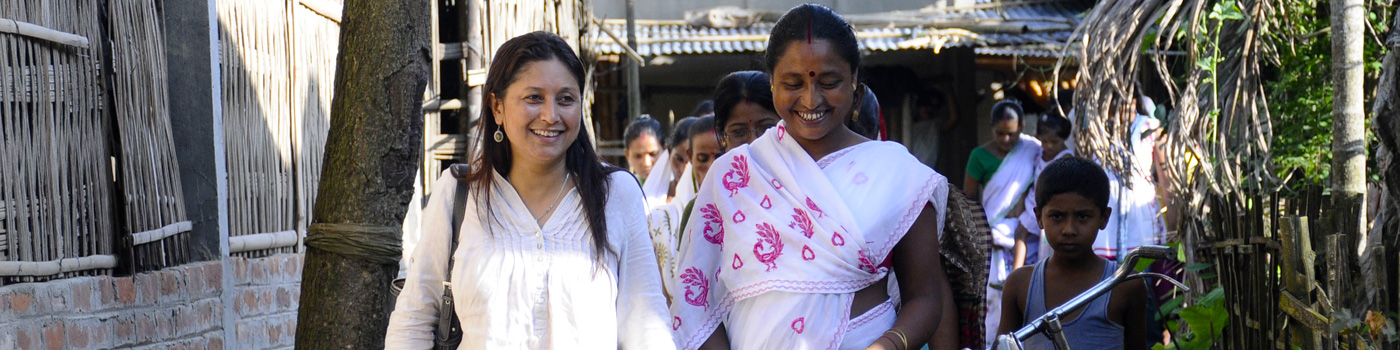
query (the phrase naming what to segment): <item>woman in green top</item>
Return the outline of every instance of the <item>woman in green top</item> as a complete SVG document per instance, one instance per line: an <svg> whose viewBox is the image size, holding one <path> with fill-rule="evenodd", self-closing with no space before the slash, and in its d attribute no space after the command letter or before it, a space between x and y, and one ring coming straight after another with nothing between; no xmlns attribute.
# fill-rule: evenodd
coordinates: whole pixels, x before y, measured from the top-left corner
<svg viewBox="0 0 1400 350"><path fill-rule="evenodd" d="M980 200L983 188L999 168L1003 159L1020 141L1020 136L1023 123L1020 117L1022 109L1012 100L1002 100L995 104L991 112L991 119L993 136L992 140L972 150L967 166L963 189L969 198Z"/></svg>
<svg viewBox="0 0 1400 350"><path fill-rule="evenodd" d="M1016 100L1002 100L995 104L990 112L994 139L972 151L966 171L964 190L972 198L980 200L992 232L994 247L990 259L987 294L988 312L986 320L987 337L989 345L999 324L1000 308L1000 285L1010 271L1011 253L1015 243L1015 233L1019 225L1019 210L1023 209L1024 194L1030 189L1033 181L1035 160L1040 153L1040 145L1037 139L1021 133L1023 111Z"/></svg>

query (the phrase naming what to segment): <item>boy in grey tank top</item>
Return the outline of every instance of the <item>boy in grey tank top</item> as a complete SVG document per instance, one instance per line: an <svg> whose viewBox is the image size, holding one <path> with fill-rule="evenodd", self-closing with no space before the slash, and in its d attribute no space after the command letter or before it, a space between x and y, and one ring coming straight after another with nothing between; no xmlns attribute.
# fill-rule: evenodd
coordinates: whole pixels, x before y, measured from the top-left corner
<svg viewBox="0 0 1400 350"><path fill-rule="evenodd" d="M1048 311L1059 306L1103 280L1109 278L1117 267L1116 262L1097 257L1092 246L1099 230L1106 226L1108 217L1109 184L1104 170L1095 163L1080 157L1066 157L1049 164L1036 181L1036 197L1041 199L1034 211L1053 252L1050 257L1035 265L1022 267L1012 272L1006 280L1002 303L1002 320L997 334L1013 332ZM1146 349L1145 321L1146 295L1142 283L1123 283L1079 310L1062 318L1065 334L1071 348L1076 350ZM1053 344L1041 334L1023 343L1028 350L1054 350Z"/></svg>

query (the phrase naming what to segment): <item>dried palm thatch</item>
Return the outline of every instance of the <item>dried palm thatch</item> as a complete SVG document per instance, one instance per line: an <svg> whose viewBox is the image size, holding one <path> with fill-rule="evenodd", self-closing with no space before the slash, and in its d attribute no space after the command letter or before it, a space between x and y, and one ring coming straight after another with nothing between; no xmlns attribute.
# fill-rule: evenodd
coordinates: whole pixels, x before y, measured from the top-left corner
<svg viewBox="0 0 1400 350"><path fill-rule="evenodd" d="M1182 204L1180 234L1189 265L1200 259L1214 263L1220 274L1215 282L1225 286L1227 307L1233 310L1224 348L1261 348L1271 346L1271 338L1277 334L1275 274L1277 247L1268 232L1277 210L1267 210L1278 181L1272 177L1270 156L1271 126L1260 70L1272 51L1263 33L1270 29L1271 0L1149 0L1143 1L1113 0L1100 2L1076 31L1080 82L1074 97L1078 154L1097 159L1121 178L1133 171L1129 153L1130 127L1135 115L1137 82L1146 56L1168 87L1169 98L1177 108L1169 113L1164 148L1167 186L1177 189L1174 201ZM1144 56L1146 46L1159 53L1185 49L1186 65L1175 65L1163 55ZM1188 273L1197 293L1211 290L1203 281Z"/></svg>

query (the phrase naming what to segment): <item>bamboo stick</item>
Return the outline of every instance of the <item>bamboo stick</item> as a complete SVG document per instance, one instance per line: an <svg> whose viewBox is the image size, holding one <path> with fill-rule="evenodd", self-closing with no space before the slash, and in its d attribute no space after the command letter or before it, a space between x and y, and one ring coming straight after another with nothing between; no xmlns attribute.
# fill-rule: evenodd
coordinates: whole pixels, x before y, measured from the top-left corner
<svg viewBox="0 0 1400 350"><path fill-rule="evenodd" d="M230 238L230 252L242 253L289 247L293 247L298 243L299 235L297 231L293 230L270 233L263 233L240 236Z"/></svg>
<svg viewBox="0 0 1400 350"><path fill-rule="evenodd" d="M49 260L45 261L6 261L0 262L0 276L8 277L23 276L50 276L77 271L114 268L116 264L116 256L108 255L92 255L81 257Z"/></svg>
<svg viewBox="0 0 1400 350"><path fill-rule="evenodd" d="M133 234L133 245L141 245L159 241L178 234L188 232L192 229L192 223L189 221L180 221L182 222L173 223L157 229L140 232Z"/></svg>
<svg viewBox="0 0 1400 350"><path fill-rule="evenodd" d="M339 4L335 4L325 0L299 0L298 2L303 6L315 13L336 23L341 23L343 5Z"/></svg>
<svg viewBox="0 0 1400 350"><path fill-rule="evenodd" d="M30 23L18 21L12 19L0 18L0 33L7 33L14 34L80 48L88 48L88 38L73 34L51 29Z"/></svg>

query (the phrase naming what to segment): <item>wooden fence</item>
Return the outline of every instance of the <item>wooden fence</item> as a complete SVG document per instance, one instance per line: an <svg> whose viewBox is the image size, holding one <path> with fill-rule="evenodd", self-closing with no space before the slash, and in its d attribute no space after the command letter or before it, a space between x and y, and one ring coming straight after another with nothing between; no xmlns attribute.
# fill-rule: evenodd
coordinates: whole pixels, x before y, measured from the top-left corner
<svg viewBox="0 0 1400 350"><path fill-rule="evenodd" d="M334 0L304 0L220 1L217 8L219 22L222 101L229 190L230 250L237 256L251 257L298 251L312 212L321 169L321 159L329 126L329 113L334 80L341 2Z"/></svg>
<svg viewBox="0 0 1400 350"><path fill-rule="evenodd" d="M101 2L93 0L0 1L0 156L7 160L0 170L0 275L0 284L109 273L121 263L133 272L183 263L187 256L184 232L188 232L169 123L163 27L155 0L122 0Z"/></svg>

